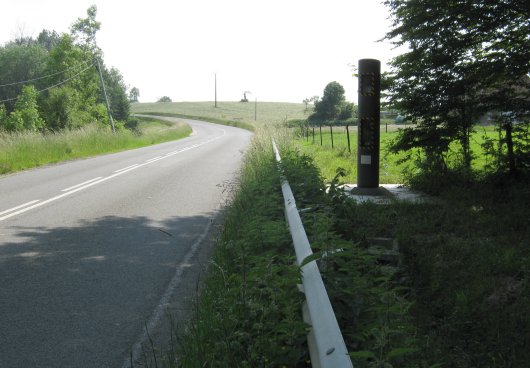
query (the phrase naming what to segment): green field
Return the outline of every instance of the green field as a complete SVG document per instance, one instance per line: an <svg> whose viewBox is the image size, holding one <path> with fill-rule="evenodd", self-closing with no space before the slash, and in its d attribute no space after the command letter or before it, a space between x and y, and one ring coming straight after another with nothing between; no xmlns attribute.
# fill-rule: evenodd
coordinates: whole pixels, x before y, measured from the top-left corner
<svg viewBox="0 0 530 368"><path fill-rule="evenodd" d="M332 144L330 127L322 127L322 136L317 126L313 138L313 130L309 129L309 135L300 138L295 141L296 147L313 158L321 173L326 181L331 181L335 175L338 167L346 170L346 176L343 180L348 183L357 183L357 127L350 127L350 153L348 149L346 127L333 127L333 148ZM393 154L388 152L389 143L397 137L400 126L389 125L387 133L385 127L381 126L380 140L381 144L380 159L380 183L385 184L404 183L403 171L413 163L402 164L398 162L405 157L406 153ZM486 156L482 147L485 137L492 139L498 139L498 134L492 126L477 128L471 139L471 146L474 154L473 169L481 171L487 164L491 163L491 159ZM450 159L456 159L460 147L456 143L451 146Z"/></svg>
<svg viewBox="0 0 530 368"><path fill-rule="evenodd" d="M257 102L257 104L251 101L247 103L235 102L218 102L218 107L214 108L214 102L183 102L161 103L136 103L131 105L132 112L138 114L144 113L149 114L174 114L236 122L240 122L259 125L280 124L288 120L295 119L303 119L307 118L308 114L304 112L305 105L300 103Z"/></svg>

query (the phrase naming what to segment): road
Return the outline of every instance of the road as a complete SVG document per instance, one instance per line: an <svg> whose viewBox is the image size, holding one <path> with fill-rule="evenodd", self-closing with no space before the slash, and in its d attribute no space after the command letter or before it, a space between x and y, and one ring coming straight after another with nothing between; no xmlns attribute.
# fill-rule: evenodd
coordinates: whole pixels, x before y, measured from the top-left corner
<svg viewBox="0 0 530 368"><path fill-rule="evenodd" d="M145 340L145 323L152 329L160 322L162 311L170 300L189 298L190 286L182 285L186 268L193 264L225 197L225 184L234 181L251 134L240 129L187 120L195 132L188 138L144 148L63 163L0 177L0 367L123 367L132 349L138 354L139 343Z"/></svg>

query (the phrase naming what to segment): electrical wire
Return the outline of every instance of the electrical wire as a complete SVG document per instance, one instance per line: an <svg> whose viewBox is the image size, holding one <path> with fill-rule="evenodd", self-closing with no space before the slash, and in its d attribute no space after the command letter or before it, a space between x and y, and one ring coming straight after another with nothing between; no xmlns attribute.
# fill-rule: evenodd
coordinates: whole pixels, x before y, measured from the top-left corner
<svg viewBox="0 0 530 368"><path fill-rule="evenodd" d="M37 91L37 93L41 93L43 92L59 86L66 83L72 79L80 75L93 66L95 66L94 65L93 61L91 64L82 70L78 73L67 79L56 84ZM0 103L16 100L20 97L18 96L13 98L2 100L0 100Z"/></svg>
<svg viewBox="0 0 530 368"><path fill-rule="evenodd" d="M90 62L86 62L82 64L74 66L65 70L54 73L40 77L28 80L16 82L9 83L5 84L1 84L0 87L12 86L15 85L24 84L43 79L65 73L71 70L77 69L83 65L85 65Z"/></svg>

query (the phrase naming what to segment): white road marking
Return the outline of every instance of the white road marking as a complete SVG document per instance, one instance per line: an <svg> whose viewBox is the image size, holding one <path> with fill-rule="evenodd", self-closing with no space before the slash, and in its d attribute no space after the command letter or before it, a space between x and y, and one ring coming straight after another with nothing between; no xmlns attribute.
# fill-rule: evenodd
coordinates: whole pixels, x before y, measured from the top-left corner
<svg viewBox="0 0 530 368"><path fill-rule="evenodd" d="M26 206L28 206L37 202L39 202L39 200L34 200L23 204L9 209L4 211L0 212L0 216L10 212L15 211Z"/></svg>
<svg viewBox="0 0 530 368"><path fill-rule="evenodd" d="M145 161L145 163L150 163L156 161L157 161L163 158L162 156L158 156L158 157L153 158Z"/></svg>
<svg viewBox="0 0 530 368"><path fill-rule="evenodd" d="M100 179L103 177L97 177L79 184L75 185L65 189L61 190L62 192L66 192L71 190L89 183Z"/></svg>
<svg viewBox="0 0 530 368"><path fill-rule="evenodd" d="M0 222L10 218L55 201L77 192L106 181L133 170L152 163L198 147L216 140L226 135L226 131L222 129L223 134L202 143L192 145L170 153L163 156L161 156L148 160L142 164L131 165L131 166L115 171L114 174L107 177L101 177L95 178L84 183L79 184L69 188L63 189L64 193L41 202L38 199L4 211L0 213Z"/></svg>
<svg viewBox="0 0 530 368"><path fill-rule="evenodd" d="M131 165L127 167L119 169L114 171L114 173L117 173L122 171L125 170L138 166L138 164L133 164L135 165Z"/></svg>

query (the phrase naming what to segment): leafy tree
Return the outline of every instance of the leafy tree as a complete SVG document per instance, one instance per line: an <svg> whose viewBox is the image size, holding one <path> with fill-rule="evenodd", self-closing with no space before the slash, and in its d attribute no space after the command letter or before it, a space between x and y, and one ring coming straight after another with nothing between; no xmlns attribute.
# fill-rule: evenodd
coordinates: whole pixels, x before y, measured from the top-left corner
<svg viewBox="0 0 530 368"><path fill-rule="evenodd" d="M106 88L107 96L109 100L112 116L117 120L125 121L129 118L130 108L130 103L126 92L127 88L122 75L115 67L108 70L103 66L103 76ZM101 89L98 101L102 103L104 102L104 97Z"/></svg>
<svg viewBox="0 0 530 368"><path fill-rule="evenodd" d="M318 99L318 96L313 97L314 105L314 111L308 118L309 122L314 124L329 123L336 123L339 121L344 121L349 119L353 116L354 110L353 104L346 101L344 96L345 90L339 83L334 81L329 83L325 88L323 94L322 99Z"/></svg>
<svg viewBox="0 0 530 368"><path fill-rule="evenodd" d="M39 34L37 38L37 43L46 49L48 52L56 46L60 39L60 35L55 31L50 31L43 29Z"/></svg>
<svg viewBox="0 0 530 368"><path fill-rule="evenodd" d="M462 166L470 170L473 156L470 147L469 137L478 118L486 111L509 111L511 116L503 125L508 136L516 121L527 118L529 110L528 90L524 85L524 80L530 72L530 59L528 10L523 2L512 0L481 0L472 2L432 0L407 1L403 0L388 0L384 3L390 7L394 21L392 31L386 35L397 45L408 45L410 51L395 58L392 62L394 73L389 91L391 104L400 111L404 112L417 127L404 130L392 148L396 151L419 147L426 153L426 163L433 169L447 168L447 154L451 143L456 140L462 148Z"/></svg>
<svg viewBox="0 0 530 368"><path fill-rule="evenodd" d="M40 118L37 103L37 95L38 93L34 86L23 86L22 92L15 105L15 110L11 113L7 119L3 119L5 123L3 128L9 131L13 131L30 130L35 131L44 128L44 121Z"/></svg>
<svg viewBox="0 0 530 368"><path fill-rule="evenodd" d="M48 59L48 55L45 49L40 45L34 43L24 44L18 44L11 42L4 47L0 47L0 101L7 100L5 104L7 112L11 112L15 109L16 97L22 93L22 88L24 84L18 82L31 80L39 77L43 75Z"/></svg>
<svg viewBox="0 0 530 368"><path fill-rule="evenodd" d="M63 34L57 44L50 52L47 66L45 72L51 76L47 81L47 85L58 85L41 95L41 103L43 115L49 126L54 129L70 128L87 124L94 121L107 122L107 117L102 121L99 114L98 97L100 86L99 77L92 62L93 56L91 52L74 44L73 38L67 34ZM57 101L61 95L64 101ZM74 122L74 116L81 121ZM60 111L55 109L65 109Z"/></svg>
<svg viewBox="0 0 530 368"><path fill-rule="evenodd" d="M130 91L129 92L129 101L132 102L138 102L138 101L140 94L139 89L136 87L132 87Z"/></svg>
<svg viewBox="0 0 530 368"><path fill-rule="evenodd" d="M307 112L309 108L309 104L317 102L319 100L319 96L312 96L314 97L304 99L303 102L305 105L304 113L305 112Z"/></svg>
<svg viewBox="0 0 530 368"><path fill-rule="evenodd" d="M160 98L157 102L172 102L171 98L167 96L164 96Z"/></svg>
<svg viewBox="0 0 530 368"><path fill-rule="evenodd" d="M8 116L7 115L6 109L4 104L0 104L0 129L2 129L5 125L7 121Z"/></svg>
<svg viewBox="0 0 530 368"><path fill-rule="evenodd" d="M93 51L97 51L96 36L97 32L101 27L101 22L96 21L97 9L97 5L91 5L87 10L87 18L79 18L72 24L71 29L71 33L75 40L88 49Z"/></svg>

